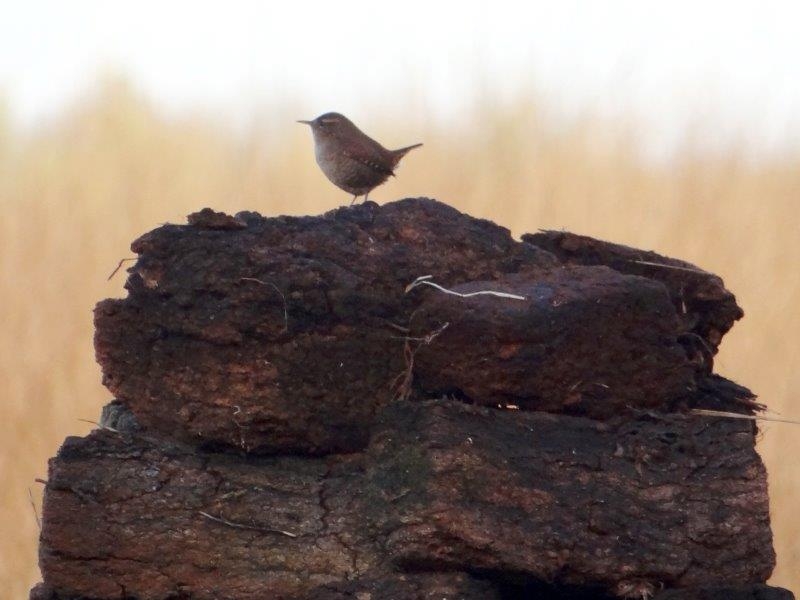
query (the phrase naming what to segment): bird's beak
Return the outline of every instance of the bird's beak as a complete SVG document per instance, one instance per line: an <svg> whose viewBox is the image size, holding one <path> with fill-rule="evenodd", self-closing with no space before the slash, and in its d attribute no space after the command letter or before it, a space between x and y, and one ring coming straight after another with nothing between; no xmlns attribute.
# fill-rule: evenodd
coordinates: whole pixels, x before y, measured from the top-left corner
<svg viewBox="0 0 800 600"><path fill-rule="evenodd" d="M296 122L308 125L311 125L312 123L312 121L304 120L299 120Z"/></svg>

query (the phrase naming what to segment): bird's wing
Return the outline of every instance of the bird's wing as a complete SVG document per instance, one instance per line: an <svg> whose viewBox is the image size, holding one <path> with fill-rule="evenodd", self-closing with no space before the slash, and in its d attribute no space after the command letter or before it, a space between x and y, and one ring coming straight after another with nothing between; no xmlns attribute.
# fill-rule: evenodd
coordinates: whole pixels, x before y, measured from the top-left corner
<svg viewBox="0 0 800 600"><path fill-rule="evenodd" d="M353 160L368 167L376 172L389 176L394 176L393 170L387 166L387 161L385 155L389 153L379 144L370 138L355 140L346 146L343 151L344 155Z"/></svg>

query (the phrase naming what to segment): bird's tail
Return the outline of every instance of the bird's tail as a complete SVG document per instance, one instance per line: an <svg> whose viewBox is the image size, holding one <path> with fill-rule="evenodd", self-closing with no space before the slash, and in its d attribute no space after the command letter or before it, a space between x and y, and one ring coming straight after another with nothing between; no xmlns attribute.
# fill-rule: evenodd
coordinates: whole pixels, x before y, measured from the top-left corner
<svg viewBox="0 0 800 600"><path fill-rule="evenodd" d="M392 154L395 159L395 164L407 153L411 150L419 147L423 145L422 143L418 143L409 146L398 149L392 151Z"/></svg>

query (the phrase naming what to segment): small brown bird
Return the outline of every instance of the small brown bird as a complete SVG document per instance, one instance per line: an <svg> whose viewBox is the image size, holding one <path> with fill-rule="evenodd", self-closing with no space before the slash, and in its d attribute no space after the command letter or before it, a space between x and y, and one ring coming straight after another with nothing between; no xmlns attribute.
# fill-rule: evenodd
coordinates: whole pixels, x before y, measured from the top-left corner
<svg viewBox="0 0 800 600"><path fill-rule="evenodd" d="M386 181L390 176L394 176L394 170L402 157L409 151L423 145L420 143L395 150L388 150L358 129L349 119L338 113L330 112L322 115L311 121L301 120L297 122L311 126L315 144L316 161L327 178L338 187L354 195L351 206L359 196L364 195L366 202L370 191Z"/></svg>

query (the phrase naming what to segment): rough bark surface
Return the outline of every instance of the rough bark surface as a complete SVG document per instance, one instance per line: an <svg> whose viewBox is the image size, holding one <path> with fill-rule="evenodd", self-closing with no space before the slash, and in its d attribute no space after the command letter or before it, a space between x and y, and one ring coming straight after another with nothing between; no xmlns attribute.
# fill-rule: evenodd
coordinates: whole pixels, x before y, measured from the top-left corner
<svg viewBox="0 0 800 600"><path fill-rule="evenodd" d="M41 564L46 583L66 597L159 599L183 595L193 598L290 598L319 585L343 580L357 571L367 571L376 560L370 558L367 541L356 539L361 529L357 512L341 510L332 518L333 507L347 500L339 492L340 482L350 474L347 463L335 474L324 458L277 457L245 458L220 454L197 454L189 447L102 429L83 439L69 438L51 465L43 514L46 525L42 533ZM364 558L357 557L348 547L360 546Z"/></svg>
<svg viewBox="0 0 800 600"><path fill-rule="evenodd" d="M384 415L385 428L377 431L370 452L378 454L367 490L377 489L397 500L381 507L379 495L372 504L387 536L386 548L397 563L412 567L421 565L523 572L542 580L579 584L603 583L611 587L620 581L643 579L674 587L763 581L772 572L773 560L764 468L753 448L753 425L736 420L709 421L674 415L649 415L605 422L530 412L493 410L437 400L412 406L393 405ZM716 454L724 446L724 457Z"/></svg>
<svg viewBox="0 0 800 600"><path fill-rule="evenodd" d="M715 349L741 311L719 278L680 261L571 234L547 232L514 241L506 230L429 199L409 199L380 207L372 203L315 217L266 219L252 212L229 216L206 209L189 217L189 225L164 225L133 242L139 261L129 270L127 298L97 304L95 344L107 387L118 397L103 410L99 429L84 438L69 438L49 465L40 549L43 582L30 593L35 600L300 599L561 599L786 600L792 593L763 585L774 566L765 470L754 448L756 428L751 421L698 415L691 407L749 414L758 407L749 390L712 374ZM424 275L462 295L489 290L523 296L522 300L492 295L460 297L413 281Z"/></svg>
<svg viewBox="0 0 800 600"><path fill-rule="evenodd" d="M96 347L106 386L147 426L192 441L262 453L354 451L364 447L374 414L392 398L408 364L403 359L404 329L411 322L413 333L424 337L448 318L444 352L422 351L418 365L422 392L457 391L484 405L505 401L550 410L610 418L624 405L657 406L693 390L698 376L695 331L706 334L712 322L722 332L721 317L739 309L714 275L716 297L706 290L679 283L697 277L690 271L668 271L670 286L683 288L680 314L669 302L672 288L664 285L662 269L647 278L600 266L565 269L554 255L529 243L515 242L504 228L467 216L433 200L409 199L380 207L372 203L315 217L266 219L250 212L231 217L206 210L190 217L190 226L165 225L141 237L131 246L140 256L127 281L128 298L102 301L96 309ZM404 295L405 286L421 275L432 275L443 285L512 287L531 295L523 305L484 296L466 303L426 287ZM498 369L494 377L482 377L476 367Z"/></svg>
<svg viewBox="0 0 800 600"><path fill-rule="evenodd" d="M715 353L724 336L738 319L742 318L744 314L732 293L726 289L721 278L684 261L665 257L656 253L601 241L588 237L560 231L545 231L535 234L522 235L524 241L551 252L566 264L595 265L606 265L622 273L646 277L662 282L668 289L678 313L681 317L683 330L699 336Z"/></svg>
<svg viewBox="0 0 800 600"><path fill-rule="evenodd" d="M580 414L602 419L612 417L632 406L641 408L662 407L695 392L697 372L679 341L679 321L664 285L641 277L624 275L605 267L567 267L543 272L533 279L517 274L494 281L473 282L454 287L455 291L466 294L480 290L497 290L524 296L526 300L501 300L489 294L463 298L445 294L430 294L411 318L411 337L419 337L448 324L431 344L421 344L414 360L414 376L426 395L454 394L484 405L511 404L524 409Z"/></svg>
<svg viewBox="0 0 800 600"><path fill-rule="evenodd" d="M765 581L774 565L763 464L753 449L753 426L745 421L648 414L605 422L578 417L477 407L450 400L396 403L385 409L365 453L326 457L247 457L196 453L191 447L131 433L101 430L84 439L70 438L51 464L42 538L42 566L48 584L70 597L110 598L123 593L136 598L157 599L184 592L195 598L304 597L315 589L394 570L512 573L532 580L591 586L611 591L622 582L650 581L652 589Z"/></svg>
<svg viewBox="0 0 800 600"><path fill-rule="evenodd" d="M404 287L420 275L432 274L445 284L490 279L505 273L534 271L558 262L549 253L513 240L506 229L465 215L434 200L406 200L381 207L371 203L314 217L268 219L246 213L233 220L208 211L191 216L189 226L165 225L134 241L132 248L140 257L127 281L128 298L102 301L96 309L96 350L107 387L132 409L142 424L194 442L203 441L258 452L313 452L348 451L363 447L375 411L391 399L393 382L404 370L402 332L419 297L403 294Z"/></svg>

